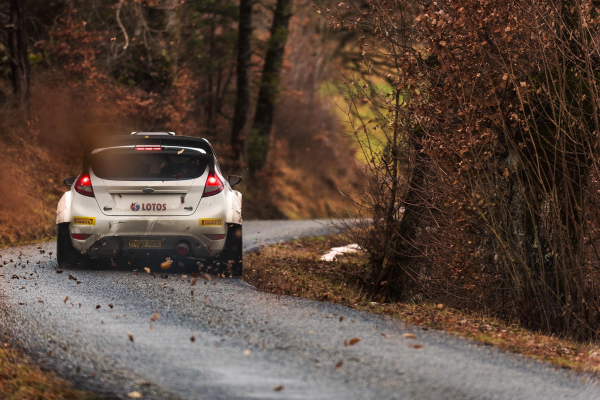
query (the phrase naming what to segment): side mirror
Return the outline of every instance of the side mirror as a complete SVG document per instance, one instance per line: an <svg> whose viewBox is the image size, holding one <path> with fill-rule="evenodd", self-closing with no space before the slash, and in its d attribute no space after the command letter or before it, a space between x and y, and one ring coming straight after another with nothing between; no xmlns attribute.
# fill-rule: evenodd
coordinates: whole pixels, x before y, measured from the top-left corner
<svg viewBox="0 0 600 400"><path fill-rule="evenodd" d="M231 187L232 187L238 184L242 181L242 177L241 176L233 175L229 175L227 179Z"/></svg>
<svg viewBox="0 0 600 400"><path fill-rule="evenodd" d="M67 178L63 181L66 186L71 187L75 181L76 179L76 177L72 176Z"/></svg>

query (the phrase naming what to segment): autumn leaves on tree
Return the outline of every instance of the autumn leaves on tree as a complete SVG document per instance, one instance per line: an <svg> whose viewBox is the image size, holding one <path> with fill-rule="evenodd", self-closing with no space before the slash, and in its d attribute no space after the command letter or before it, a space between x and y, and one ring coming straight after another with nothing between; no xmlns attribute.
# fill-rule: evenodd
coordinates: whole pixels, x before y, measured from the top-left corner
<svg viewBox="0 0 600 400"><path fill-rule="evenodd" d="M373 217L373 224L353 232L358 242L372 255L373 279L382 283L382 294L402 299L429 297L449 305L485 310L509 319L516 318L529 327L579 338L597 338L600 326L600 260L598 249L600 234L600 155L598 122L600 57L598 2L592 1L536 0L515 1L495 0L419 1L340 3L331 9L317 10L329 21L332 31L358 31L363 64L359 73L345 74L355 138L364 153L366 178L362 190L354 195L365 217ZM373 110L373 118L364 118L364 105Z"/></svg>

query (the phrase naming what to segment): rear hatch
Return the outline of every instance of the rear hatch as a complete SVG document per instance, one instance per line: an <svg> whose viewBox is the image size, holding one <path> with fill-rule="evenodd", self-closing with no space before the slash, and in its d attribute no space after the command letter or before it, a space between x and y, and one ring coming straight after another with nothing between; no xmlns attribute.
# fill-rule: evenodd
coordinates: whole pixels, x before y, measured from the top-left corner
<svg viewBox="0 0 600 400"><path fill-rule="evenodd" d="M90 156L89 172L95 196L102 211L105 215L124 216L183 216L193 214L200 203L211 165L212 157L197 149L154 146L136 147L129 146L94 150Z"/></svg>

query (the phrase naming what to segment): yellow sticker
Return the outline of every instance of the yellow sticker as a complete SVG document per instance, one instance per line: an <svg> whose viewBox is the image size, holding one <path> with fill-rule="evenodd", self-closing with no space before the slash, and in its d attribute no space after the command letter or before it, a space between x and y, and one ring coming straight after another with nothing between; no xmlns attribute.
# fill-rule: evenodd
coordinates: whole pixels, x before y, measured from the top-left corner
<svg viewBox="0 0 600 400"><path fill-rule="evenodd" d="M200 219L199 221L199 225L202 226L223 226L223 220L219 218L212 218L208 219Z"/></svg>
<svg viewBox="0 0 600 400"><path fill-rule="evenodd" d="M95 225L96 221L96 218L90 217L84 217L76 216L74 217L73 218L73 224L80 225Z"/></svg>

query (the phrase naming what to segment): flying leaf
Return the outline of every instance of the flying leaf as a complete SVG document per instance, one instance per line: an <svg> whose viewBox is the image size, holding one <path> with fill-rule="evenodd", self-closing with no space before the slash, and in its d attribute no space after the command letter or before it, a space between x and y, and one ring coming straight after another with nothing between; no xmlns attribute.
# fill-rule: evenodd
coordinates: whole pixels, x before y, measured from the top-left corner
<svg viewBox="0 0 600 400"><path fill-rule="evenodd" d="M162 262L160 266L162 268L160 269L166 270L170 268L172 266L173 262L168 256L166 259L166 261Z"/></svg>
<svg viewBox="0 0 600 400"><path fill-rule="evenodd" d="M151 271L150 268L146 267L144 268L145 272L147 272L149 275Z"/></svg>
<svg viewBox="0 0 600 400"><path fill-rule="evenodd" d="M199 272L200 277L206 281L212 281L212 276L209 274L203 272Z"/></svg>
<svg viewBox="0 0 600 400"><path fill-rule="evenodd" d="M177 155L178 153L178 155L183 153L185 149L180 149L182 150L178 151Z"/></svg>

